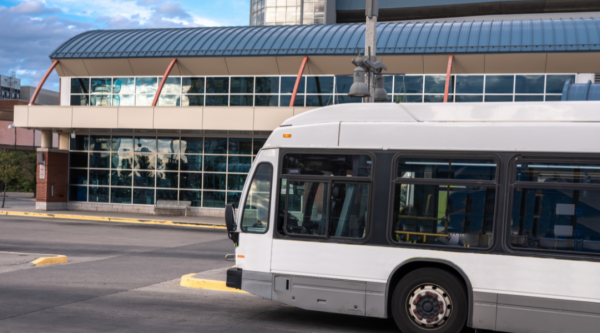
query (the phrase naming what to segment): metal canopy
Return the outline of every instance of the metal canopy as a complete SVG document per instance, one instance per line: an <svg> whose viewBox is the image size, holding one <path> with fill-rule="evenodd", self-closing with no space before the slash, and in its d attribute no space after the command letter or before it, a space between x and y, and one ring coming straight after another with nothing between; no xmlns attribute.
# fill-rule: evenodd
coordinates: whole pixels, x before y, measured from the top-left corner
<svg viewBox="0 0 600 333"><path fill-rule="evenodd" d="M364 52L365 24L337 24L329 25L193 28L122 30L98 30L85 32L66 41L50 55L50 59L84 59L190 57L280 56L291 55L355 55L357 46ZM432 22L414 23L379 23L377 30L378 41L376 51L377 55L488 53L575 52L600 51L600 19L585 19L494 21Z"/></svg>

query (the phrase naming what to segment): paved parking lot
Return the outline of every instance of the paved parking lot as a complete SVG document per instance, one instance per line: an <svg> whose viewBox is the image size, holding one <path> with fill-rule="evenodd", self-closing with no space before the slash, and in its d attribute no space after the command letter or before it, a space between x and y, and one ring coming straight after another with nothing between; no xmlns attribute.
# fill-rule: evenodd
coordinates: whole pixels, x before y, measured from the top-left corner
<svg viewBox="0 0 600 333"><path fill-rule="evenodd" d="M63 332L250 332L398 332L392 321L306 311L246 294L179 287L181 275L203 272L216 277L222 276L231 263L224 260L224 254L233 252L233 246L223 230L139 225L69 220L0 216L0 251L61 254L69 257L69 264L35 267L19 262L17 269L0 271L0 332L38 332L42 331Z"/></svg>

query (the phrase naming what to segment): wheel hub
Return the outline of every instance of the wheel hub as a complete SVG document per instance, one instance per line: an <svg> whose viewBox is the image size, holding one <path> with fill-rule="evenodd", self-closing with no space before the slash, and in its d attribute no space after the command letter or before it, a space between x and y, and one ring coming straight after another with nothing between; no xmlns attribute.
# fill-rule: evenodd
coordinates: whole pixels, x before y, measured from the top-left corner
<svg viewBox="0 0 600 333"><path fill-rule="evenodd" d="M414 290L410 295L408 301L409 309L409 313L415 322L422 326L431 327L437 327L443 325L447 320L451 313L451 302L449 297L443 289L435 285L423 285Z"/></svg>

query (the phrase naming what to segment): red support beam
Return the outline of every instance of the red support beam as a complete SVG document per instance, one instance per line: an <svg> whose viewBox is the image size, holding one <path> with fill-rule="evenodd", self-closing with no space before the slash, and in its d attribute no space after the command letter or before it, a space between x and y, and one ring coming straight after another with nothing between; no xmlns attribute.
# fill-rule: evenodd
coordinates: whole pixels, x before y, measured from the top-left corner
<svg viewBox="0 0 600 333"><path fill-rule="evenodd" d="M449 89L451 74L453 58L453 55L449 55L446 77L444 94L444 98L443 102L447 104L448 98Z"/></svg>
<svg viewBox="0 0 600 333"><path fill-rule="evenodd" d="M164 74L154 98L152 105L153 107L157 105L159 98L166 80L177 60L177 58L173 58L165 73Z"/></svg>
<svg viewBox="0 0 600 333"><path fill-rule="evenodd" d="M29 105L30 105L34 104L36 99L44 84L47 79L59 62L59 60L55 60L47 71L42 79L38 85L29 103Z"/></svg>
<svg viewBox="0 0 600 333"><path fill-rule="evenodd" d="M299 71L295 84L293 91L292 97L289 106L292 107L294 106L294 102L296 97L300 81L301 81L302 75L306 64L308 59L308 56L305 56L300 67Z"/></svg>

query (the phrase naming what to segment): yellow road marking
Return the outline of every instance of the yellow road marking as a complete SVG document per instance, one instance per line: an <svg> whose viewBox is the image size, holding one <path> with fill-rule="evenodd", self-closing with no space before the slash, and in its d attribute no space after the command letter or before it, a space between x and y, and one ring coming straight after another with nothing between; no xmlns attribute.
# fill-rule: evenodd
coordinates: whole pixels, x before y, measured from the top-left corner
<svg viewBox="0 0 600 333"><path fill-rule="evenodd" d="M242 293L247 293L247 292L240 290L232 288L227 287L225 282L221 281L193 278L199 273L193 273L182 276L180 284L181 286L191 288L213 290L218 291L222 291Z"/></svg>
<svg viewBox="0 0 600 333"><path fill-rule="evenodd" d="M31 255L42 255L46 257L41 257L31 262L33 264L36 266L41 266L45 265L65 263L68 262L68 257L63 255L46 254L32 253L13 252L7 251L0 251L0 253L16 254Z"/></svg>
<svg viewBox="0 0 600 333"><path fill-rule="evenodd" d="M211 224L198 224L179 222L173 221L151 220L130 219L124 218L101 217L82 215L60 214L36 213L5 211L0 211L0 215L25 216L37 217L69 219L86 220L101 221L125 223L146 224L180 226L200 228L219 229L226 229L227 226Z"/></svg>

